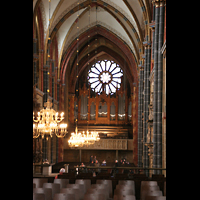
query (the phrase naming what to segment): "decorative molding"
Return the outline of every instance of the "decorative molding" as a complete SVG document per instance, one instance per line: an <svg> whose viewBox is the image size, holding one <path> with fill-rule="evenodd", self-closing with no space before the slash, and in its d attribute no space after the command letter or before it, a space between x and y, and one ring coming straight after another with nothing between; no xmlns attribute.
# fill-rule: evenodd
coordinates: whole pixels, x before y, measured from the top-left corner
<svg viewBox="0 0 200 200"><path fill-rule="evenodd" d="M90 149L107 150L126 150L128 149L127 140L128 139L100 139L100 140L96 142L93 144L87 146L76 148L77 149Z"/></svg>

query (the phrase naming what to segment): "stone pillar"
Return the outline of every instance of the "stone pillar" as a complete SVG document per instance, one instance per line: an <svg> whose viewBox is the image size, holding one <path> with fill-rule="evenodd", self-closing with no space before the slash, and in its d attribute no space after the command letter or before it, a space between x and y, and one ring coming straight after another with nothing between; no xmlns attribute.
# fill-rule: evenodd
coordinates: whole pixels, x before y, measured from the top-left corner
<svg viewBox="0 0 200 200"><path fill-rule="evenodd" d="M65 84L63 84L59 86L59 100L58 98L59 104L59 110L61 113L64 109L64 90ZM64 157L64 151L63 144L64 138L58 138L58 155L57 153L58 157L58 162L62 162Z"/></svg>
<svg viewBox="0 0 200 200"><path fill-rule="evenodd" d="M48 84L49 80L48 82L49 74L48 76L49 70L48 71L49 66L47 64L45 67L44 65L43 76L43 90L44 94L43 99L43 105L44 107L44 103L47 102L47 98L48 94L47 90L48 88Z"/></svg>
<svg viewBox="0 0 200 200"><path fill-rule="evenodd" d="M149 114L149 108L148 108L150 101L150 85L149 80L151 60L151 52L150 41L146 41L145 43L144 41L145 49L145 54L144 71L144 111L143 130L143 158L144 162L143 163L143 167L144 167L148 168L149 166L148 149L146 145L147 141L148 127L147 122ZM148 171L146 171L146 175L148 176Z"/></svg>
<svg viewBox="0 0 200 200"><path fill-rule="evenodd" d="M44 76L43 83L43 90L44 94L43 101L43 105L46 101L47 102L49 94L50 89L49 85L49 81L50 67L50 45L51 41L49 39L48 41L48 46L47 53L48 57L46 63L47 64L43 66L43 78Z"/></svg>
<svg viewBox="0 0 200 200"><path fill-rule="evenodd" d="M155 27L154 44L154 69L153 67L154 73L154 83L153 100L153 167L156 168L157 168L157 102L158 80L158 45L159 27L159 13L160 9L158 5L160 4L157 2L156 1L155 14ZM154 173L156 174L156 169Z"/></svg>
<svg viewBox="0 0 200 200"><path fill-rule="evenodd" d="M136 166L138 166L138 87L135 82L134 84L133 82L133 88L132 103L133 101L132 107L132 111L133 133L133 161Z"/></svg>
<svg viewBox="0 0 200 200"><path fill-rule="evenodd" d="M154 90L153 111L153 167L158 168L162 167L162 58L161 49L163 44L164 28L164 4L165 0L155 0L155 27L154 48ZM160 171L156 171L153 173L157 174L161 174L161 170Z"/></svg>
<svg viewBox="0 0 200 200"><path fill-rule="evenodd" d="M59 101L60 87L58 79L57 81L57 100L58 102L57 109L59 112Z"/></svg>
<svg viewBox="0 0 200 200"><path fill-rule="evenodd" d="M143 123L143 167L147 167L148 163L147 162L148 157L147 154L147 146L145 146L147 134L147 125L146 121L148 117L147 114L148 105L147 104L147 75L147 49L145 46L145 50L144 54L145 58L144 63L144 91L143 112L143 120L144 118ZM147 176L146 170L145 173Z"/></svg>
<svg viewBox="0 0 200 200"><path fill-rule="evenodd" d="M144 70L144 66L141 65L143 64L139 65L139 83L138 100L138 167L142 167L142 147L143 149L142 144L143 128L142 118L143 106L143 82Z"/></svg>
<svg viewBox="0 0 200 200"><path fill-rule="evenodd" d="M55 69L54 64L54 59L52 62L51 76L51 95L53 99L53 105L51 106L54 106L55 92L54 93L55 89L54 86L55 86L54 82L55 84L55 72L54 67Z"/></svg>
<svg viewBox="0 0 200 200"><path fill-rule="evenodd" d="M158 84L157 109L157 166L158 168L162 168L162 92L163 68L163 56L161 52L161 49L163 45L164 27L164 0L162 1L160 1L160 7L159 24L159 28L158 47ZM156 174L160 174L163 172L160 170L156 172L158 173Z"/></svg>
<svg viewBox="0 0 200 200"><path fill-rule="evenodd" d="M58 162L63 162L64 154L64 147L63 149L64 138L58 138ZM59 90L60 88L59 95L59 110L61 113L64 109L64 94L65 84L61 84L63 85L60 85ZM64 121L65 123L65 118Z"/></svg>
<svg viewBox="0 0 200 200"><path fill-rule="evenodd" d="M59 99L60 89L59 80L57 80L57 100L58 102L57 111L59 111ZM56 163L58 163L58 158L59 154L58 151L59 153L58 148L59 143L58 140L59 140L56 136Z"/></svg>

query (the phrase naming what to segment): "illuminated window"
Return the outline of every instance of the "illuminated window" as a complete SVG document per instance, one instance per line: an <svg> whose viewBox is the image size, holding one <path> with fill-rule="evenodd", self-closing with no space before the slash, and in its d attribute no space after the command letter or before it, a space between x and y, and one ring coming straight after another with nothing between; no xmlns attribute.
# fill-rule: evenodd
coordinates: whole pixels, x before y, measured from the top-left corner
<svg viewBox="0 0 200 200"><path fill-rule="evenodd" d="M119 67L120 66L113 61L107 60L103 60L97 62L93 65L92 66L88 73L88 80L93 91L94 91L99 94L103 91L105 91L107 95L109 94L113 95L116 91L118 87L119 90L121 83L121 78L123 75L123 70Z"/></svg>

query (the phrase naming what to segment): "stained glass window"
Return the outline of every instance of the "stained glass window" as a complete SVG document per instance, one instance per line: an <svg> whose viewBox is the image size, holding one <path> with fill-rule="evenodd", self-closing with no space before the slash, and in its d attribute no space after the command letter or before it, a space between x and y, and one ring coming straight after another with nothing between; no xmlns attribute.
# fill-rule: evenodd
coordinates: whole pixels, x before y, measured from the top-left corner
<svg viewBox="0 0 200 200"><path fill-rule="evenodd" d="M123 75L123 71L119 66L118 64L113 61L107 60L101 60L92 65L88 73L88 80L93 91L94 91L99 94L103 91L105 91L107 95L109 94L113 95L116 91L118 87L119 89L121 85L121 78Z"/></svg>

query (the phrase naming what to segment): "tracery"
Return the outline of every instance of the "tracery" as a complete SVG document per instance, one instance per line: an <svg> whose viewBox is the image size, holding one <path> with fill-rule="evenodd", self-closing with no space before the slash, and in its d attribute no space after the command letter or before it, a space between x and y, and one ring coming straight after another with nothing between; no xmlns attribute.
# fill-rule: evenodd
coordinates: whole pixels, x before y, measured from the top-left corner
<svg viewBox="0 0 200 200"><path fill-rule="evenodd" d="M117 89L119 89L121 85L121 78L123 75L123 71L118 64L113 61L109 60L101 60L92 65L92 66L88 72L88 80L93 91L94 91L99 94L103 91L105 91L107 95L110 94L112 94L111 95L115 93Z"/></svg>

